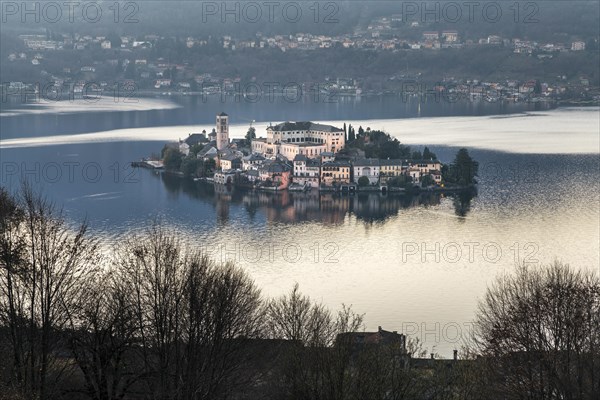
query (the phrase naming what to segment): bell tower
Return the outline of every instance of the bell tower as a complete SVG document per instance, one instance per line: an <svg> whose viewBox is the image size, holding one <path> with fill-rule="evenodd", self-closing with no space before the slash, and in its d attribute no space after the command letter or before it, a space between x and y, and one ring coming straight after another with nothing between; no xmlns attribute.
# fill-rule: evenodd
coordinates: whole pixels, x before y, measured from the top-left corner
<svg viewBox="0 0 600 400"><path fill-rule="evenodd" d="M216 120L216 133L217 131L216 140L216 145L218 150L221 151L227 148L229 144L229 128L228 115L222 111L221 113L217 115Z"/></svg>

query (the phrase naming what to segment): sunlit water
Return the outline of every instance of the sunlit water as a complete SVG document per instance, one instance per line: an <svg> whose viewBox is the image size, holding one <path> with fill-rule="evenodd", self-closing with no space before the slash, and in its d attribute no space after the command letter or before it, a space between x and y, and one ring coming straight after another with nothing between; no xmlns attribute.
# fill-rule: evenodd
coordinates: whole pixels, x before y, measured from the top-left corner
<svg viewBox="0 0 600 400"><path fill-rule="evenodd" d="M496 116L444 116L405 120L406 115L382 115L374 111L370 119L354 113L354 106L347 106L346 116L338 110L321 121L342 121L388 131L407 144L429 144L443 162L450 162L458 146L467 146L481 165L479 189L476 197L428 195L413 197L369 195L346 197L293 194L271 194L228 191L143 170L130 170L127 162L159 151L164 141L186 136L189 132L211 128L210 119L182 120L184 126L129 127L140 111L119 113L119 122L109 121L111 113L93 114L87 125L107 126L109 130L81 129L62 122L71 120L46 114L30 119L19 116L2 116L2 127L10 128L0 144L1 184L16 187L20 173L36 180L45 193L62 206L73 221L88 217L93 231L110 243L157 220L185 235L187 239L222 260L235 260L252 275L267 297L288 291L297 281L305 293L335 309L343 302L366 314L367 327L403 331L419 337L443 356L450 356L453 348L460 347L460 334L468 333L478 299L497 274L512 271L516 263L547 263L557 259L584 269L600 269L599 122L598 109L561 109ZM238 120L232 136L241 137L249 125ZM259 135L270 120L256 118ZM276 122L286 119L287 113L280 110Z"/></svg>

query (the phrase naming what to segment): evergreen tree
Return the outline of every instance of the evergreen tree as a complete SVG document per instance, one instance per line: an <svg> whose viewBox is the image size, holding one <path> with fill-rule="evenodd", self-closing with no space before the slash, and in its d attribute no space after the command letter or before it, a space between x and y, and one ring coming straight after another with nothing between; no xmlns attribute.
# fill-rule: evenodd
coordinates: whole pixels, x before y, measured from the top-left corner
<svg viewBox="0 0 600 400"><path fill-rule="evenodd" d="M422 158L425 160L433 160L437 159L437 158L436 154L430 151L428 147L425 147L423 151Z"/></svg>
<svg viewBox="0 0 600 400"><path fill-rule="evenodd" d="M449 182L461 185L471 185L477 183L475 178L478 173L478 167L479 165L477 161L473 160L469 154L467 149L461 148L457 153L454 160L448 169L447 176L444 178Z"/></svg>
<svg viewBox="0 0 600 400"><path fill-rule="evenodd" d="M345 142L348 142L348 135L347 130L346 123L344 123L343 128L344 132Z"/></svg>
<svg viewBox="0 0 600 400"><path fill-rule="evenodd" d="M248 144L250 144L252 140L256 138L256 132L255 128L251 126L248 130L245 136L245 138Z"/></svg>
<svg viewBox="0 0 600 400"><path fill-rule="evenodd" d="M350 126L349 124L348 129L348 142L353 142L356 138L355 134L354 129L351 124Z"/></svg>

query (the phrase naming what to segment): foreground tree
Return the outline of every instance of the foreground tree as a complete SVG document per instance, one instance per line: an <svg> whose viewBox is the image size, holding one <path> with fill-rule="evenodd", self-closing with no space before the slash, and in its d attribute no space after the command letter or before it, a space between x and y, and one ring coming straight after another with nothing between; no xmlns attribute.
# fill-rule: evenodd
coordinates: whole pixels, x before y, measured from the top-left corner
<svg viewBox="0 0 600 400"><path fill-rule="evenodd" d="M344 307L335 316L321 304L313 303L310 298L301 294L297 283L290 293L268 302L266 307L267 333L270 337L292 341L298 345L289 348L285 356L285 360L275 381L278 386L275 398L300 399L347 399L351 386L348 380L351 356L353 348L351 343L336 343L337 334L361 330L363 316L355 314L349 307Z"/></svg>
<svg viewBox="0 0 600 400"><path fill-rule="evenodd" d="M232 265L218 265L198 252L185 246L177 236L155 225L145 236L133 238L125 243L117 259L117 269L122 277L129 283L130 298L136 322L136 335L140 338L141 368L144 372L143 385L150 398L163 399L223 399L240 384L239 371L244 364L243 353L243 339L257 337L260 327L259 311L261 303L260 293L248 276Z"/></svg>
<svg viewBox="0 0 600 400"><path fill-rule="evenodd" d="M588 400L600 398L600 282L597 275L576 270L557 262L545 268L520 267L516 274L502 277L488 291L480 305L476 321L476 344L480 355L493 361L488 364L487 379L496 392L493 397L511 399L558 399Z"/></svg>
<svg viewBox="0 0 600 400"><path fill-rule="evenodd" d="M2 222L0 276L2 291L0 302L0 317L3 324L8 328L10 348L7 359L13 360L10 371L12 385L30 398L46 399L56 397L59 388L58 384L71 367L61 356L68 347L63 335L70 313L79 307L83 290L96 273L101 258L96 241L88 236L86 223L73 230L65 221L61 213L53 204L34 192L30 186L23 184L19 198L11 197L4 191L1 195Z"/></svg>
<svg viewBox="0 0 600 400"><path fill-rule="evenodd" d="M113 270L98 275L97 279L90 281L84 290L79 307L69 314L69 326L67 330L69 345L75 362L80 369L84 380L82 392L94 400L113 400L122 399L129 393L131 388L143 375L143 370L139 369L139 339L137 335L136 320L133 305L130 300L128 284Z"/></svg>

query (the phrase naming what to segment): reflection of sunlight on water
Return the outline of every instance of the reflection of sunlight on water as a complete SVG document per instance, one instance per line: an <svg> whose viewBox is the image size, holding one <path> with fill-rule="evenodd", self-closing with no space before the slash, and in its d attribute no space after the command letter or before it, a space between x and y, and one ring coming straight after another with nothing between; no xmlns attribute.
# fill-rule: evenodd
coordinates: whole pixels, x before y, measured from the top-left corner
<svg viewBox="0 0 600 400"><path fill-rule="evenodd" d="M54 190L68 189L69 197L66 207L90 218L90 228L100 236L108 249L135 233L142 234L154 221L179 233L189 245L203 249L219 260L233 259L253 277L265 296L276 295L287 291L298 281L303 292L333 308L338 308L341 303L352 303L357 311L366 314L367 330L381 325L390 330L402 330L402 323L468 322L473 316L477 299L499 273L512 271L516 262L530 259L547 264L556 258L579 268L600 269L600 213L598 157L590 155L529 155L473 150L473 155L482 165L478 196L466 202L449 196L427 201L384 199L375 201L367 196L365 201L323 197L323 201L286 195L277 200L263 194L216 193L189 182L143 171L140 182L134 185L112 184L73 187L65 183ZM427 118L412 120L365 121L351 125L375 128L380 123L406 143L465 143L469 148L484 147L518 153L598 153L598 113L596 109L559 109L535 118L517 115L505 118L483 117ZM137 140L176 139L199 127L160 127L55 137L58 142L87 141L133 140L131 147L112 144L96 145L88 154L81 144L65 152L71 155L76 150L84 162L100 154L130 154L132 147L139 147ZM3 140L0 147L23 147L50 144L53 138ZM458 261L450 262L443 253L444 245L457 244L464 252ZM485 260L481 252L485 245L498 246L502 252L498 261ZM13 150L16 161L48 150L29 149ZM468 259L465 243L478 243L473 262ZM445 354L451 354L453 343L438 343L438 349ZM417 254L409 254L404 248L408 242L418 246ZM234 126L234 137L239 137L247 126ZM455 150L438 149L446 153L442 161L450 160ZM250 258L259 251L262 257L256 261ZM296 260L293 250L302 252ZM47 160L57 160L53 153ZM457 217L457 210L466 215ZM531 162L536 168L526 168Z"/></svg>
<svg viewBox="0 0 600 400"><path fill-rule="evenodd" d="M514 178L491 183L488 176L482 176L478 196L460 206L467 210L465 218L456 216L457 198L452 196L413 201L382 197L378 202L367 196L363 198L325 197L319 202L307 196L279 196L261 193L221 193L190 182L147 174L142 175L164 199L148 199L140 192L140 199L158 204L154 213L146 208L117 224L110 218L93 225L102 235L106 243L117 243L134 232L140 234L155 221L179 233L188 245L205 251L219 261L232 260L249 272L266 297L287 292L298 281L303 292L335 309L342 303L352 304L357 312L366 313L367 329L382 325L389 329L402 330L402 323L468 323L474 315L477 299L499 273L513 271L516 262L530 261L549 263L557 259L570 263L577 268L598 270L600 246L597 159L593 156L529 156L492 153L484 156L511 165L533 159L546 173L530 183ZM462 255L456 262L448 259L443 250L453 247L461 248ZM438 350L449 355L455 343L437 342ZM558 173L571 165L577 165L577 170L567 174ZM418 247L416 253L406 251L408 243ZM474 246L473 260L469 259L468 243ZM497 260L492 257L496 248L501 251ZM487 258L483 251L487 245L490 252Z"/></svg>
<svg viewBox="0 0 600 400"><path fill-rule="evenodd" d="M598 153L600 145L600 121L597 107L582 108L558 109L541 113L534 112L500 117L485 116L481 117L448 117L351 121L320 121L340 126L345 122L357 126L361 125L375 129L384 129L406 144L417 144L462 146L518 153L557 154L583 154ZM212 125L184 126L125 129L83 134L11 139L1 141L0 148L42 146L76 143L123 141L160 141L177 140L192 132L213 129ZM242 138L248 129L247 124L232 125L230 129L232 138ZM263 135L268 124L259 122L254 124L259 136Z"/></svg>
<svg viewBox="0 0 600 400"><path fill-rule="evenodd" d="M70 101L53 101L45 100L38 102L28 104L8 110L0 111L0 117L17 116L35 114L63 114L87 112L112 112L161 110L179 108L181 106L170 100L166 99L146 98L124 99L120 99L112 97L95 97L92 99L74 99Z"/></svg>

